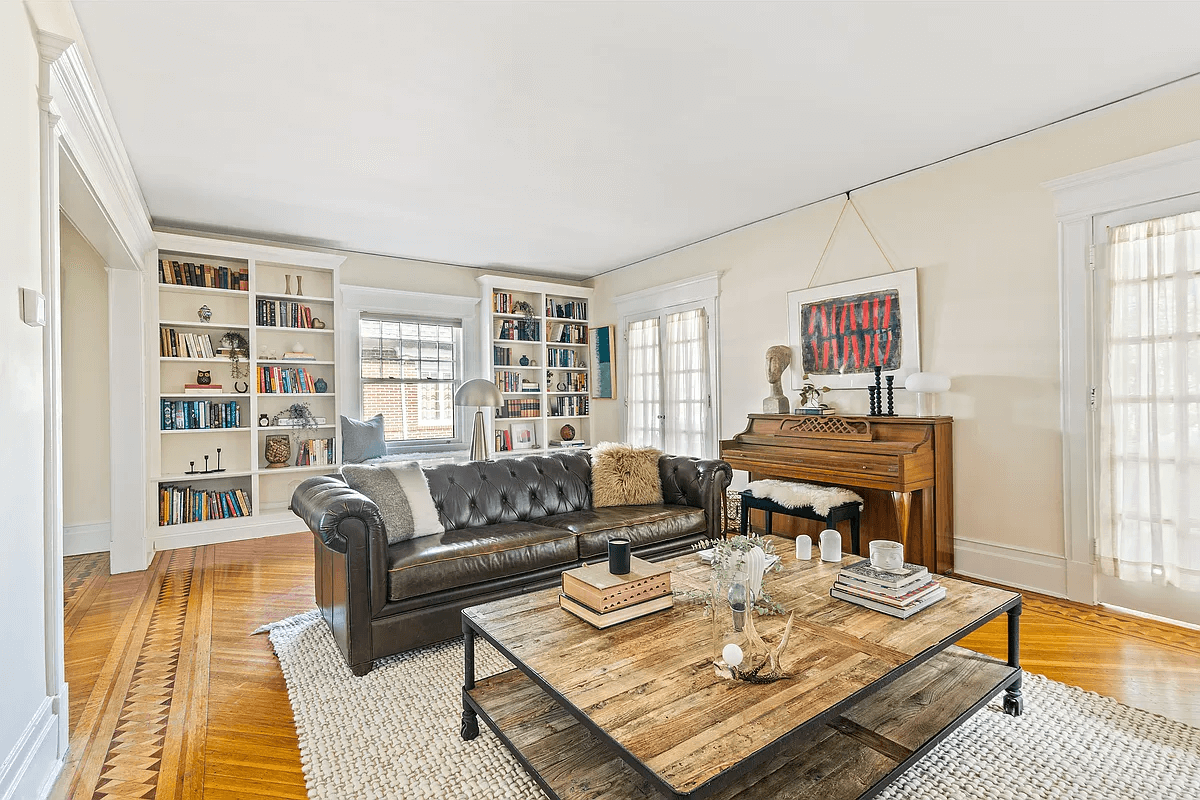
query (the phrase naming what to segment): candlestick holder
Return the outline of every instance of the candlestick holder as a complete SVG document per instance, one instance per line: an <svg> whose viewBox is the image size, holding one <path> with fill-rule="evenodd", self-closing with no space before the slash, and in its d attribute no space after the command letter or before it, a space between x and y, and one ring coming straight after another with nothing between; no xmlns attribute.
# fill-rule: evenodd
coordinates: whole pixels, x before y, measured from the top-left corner
<svg viewBox="0 0 1200 800"><path fill-rule="evenodd" d="M890 374L886 376L887 392L887 416L896 416L894 409L894 375Z"/></svg>

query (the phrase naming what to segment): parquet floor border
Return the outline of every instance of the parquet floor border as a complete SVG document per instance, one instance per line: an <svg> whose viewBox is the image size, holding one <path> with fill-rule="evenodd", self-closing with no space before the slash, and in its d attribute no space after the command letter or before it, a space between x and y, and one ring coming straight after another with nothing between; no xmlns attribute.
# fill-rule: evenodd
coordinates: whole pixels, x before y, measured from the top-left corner
<svg viewBox="0 0 1200 800"><path fill-rule="evenodd" d="M72 692L71 743L66 765L52 795L53 799L254 800L307 797L286 686L266 636L249 636L254 627L313 607L311 535L305 533L159 553L145 573L109 577L107 555L70 557L64 560L64 618L67 622L67 676ZM1026 592L1022 652L1027 667L1053 678L1200 726L1200 632ZM1006 643L1002 619L974 633L964 646L1003 656Z"/></svg>

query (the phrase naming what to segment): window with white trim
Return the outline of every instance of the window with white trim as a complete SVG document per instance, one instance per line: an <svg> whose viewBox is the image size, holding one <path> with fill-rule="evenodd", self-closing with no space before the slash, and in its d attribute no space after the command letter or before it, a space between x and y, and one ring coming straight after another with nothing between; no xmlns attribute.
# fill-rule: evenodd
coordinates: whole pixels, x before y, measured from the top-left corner
<svg viewBox="0 0 1200 800"><path fill-rule="evenodd" d="M462 327L461 322L370 314L360 316L360 369L363 419L383 413L385 438L390 443L434 444L460 439L452 396L460 380L462 353Z"/></svg>

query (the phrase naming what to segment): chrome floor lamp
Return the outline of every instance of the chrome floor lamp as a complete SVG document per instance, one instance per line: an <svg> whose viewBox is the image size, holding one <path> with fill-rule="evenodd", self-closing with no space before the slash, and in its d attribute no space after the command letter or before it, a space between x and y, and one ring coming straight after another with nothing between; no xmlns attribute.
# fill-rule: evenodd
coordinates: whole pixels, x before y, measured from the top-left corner
<svg viewBox="0 0 1200 800"><path fill-rule="evenodd" d="M494 383L486 379L474 379L464 383L454 394L454 405L464 407L476 407L470 457L472 461L488 460L487 438L482 407L499 408L503 403L503 396Z"/></svg>

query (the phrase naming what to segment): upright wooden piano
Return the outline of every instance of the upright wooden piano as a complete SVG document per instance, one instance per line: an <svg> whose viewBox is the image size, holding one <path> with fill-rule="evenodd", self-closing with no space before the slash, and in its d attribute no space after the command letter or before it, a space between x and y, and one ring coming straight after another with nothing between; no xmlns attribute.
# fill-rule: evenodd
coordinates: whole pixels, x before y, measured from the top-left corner
<svg viewBox="0 0 1200 800"><path fill-rule="evenodd" d="M720 444L721 457L734 468L749 471L751 480L772 478L851 488L864 497L861 546L865 555L871 539L890 539L904 543L906 561L922 564L942 575L953 571L952 417L803 416L799 415L751 414L745 431ZM813 533L807 529L819 524L800 519L776 517L782 523L786 518L794 533Z"/></svg>

